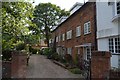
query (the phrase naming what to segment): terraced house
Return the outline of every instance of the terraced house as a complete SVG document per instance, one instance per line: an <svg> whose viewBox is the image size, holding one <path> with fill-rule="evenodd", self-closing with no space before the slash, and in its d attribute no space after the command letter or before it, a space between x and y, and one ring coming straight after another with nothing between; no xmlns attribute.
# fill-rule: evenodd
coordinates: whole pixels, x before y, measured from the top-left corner
<svg viewBox="0 0 120 80"><path fill-rule="evenodd" d="M109 0L106 2L96 2L96 7L97 11L96 9L97 13L96 11L97 15L97 34L98 46L98 50L101 51L110 51L112 55L111 60L111 67L118 67L116 68L120 67L120 1L118 0Z"/></svg>
<svg viewBox="0 0 120 80"><path fill-rule="evenodd" d="M52 39L51 43L52 42L56 41L56 50L58 54L62 54L62 55L66 54L70 54L74 60L76 54L79 54L79 58L80 57L86 60L90 60L89 59L91 55L91 51L97 50L97 46L96 33L96 3L94 2L86 2L88 3L83 4L85 5L79 6L81 8L77 8L77 10L73 13L66 19L60 24L59 24L57 28L53 30L52 35Z"/></svg>

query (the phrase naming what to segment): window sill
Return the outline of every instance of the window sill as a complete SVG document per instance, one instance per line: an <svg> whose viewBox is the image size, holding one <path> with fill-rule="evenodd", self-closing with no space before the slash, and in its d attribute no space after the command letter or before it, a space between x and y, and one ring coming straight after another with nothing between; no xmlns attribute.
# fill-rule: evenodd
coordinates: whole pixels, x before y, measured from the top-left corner
<svg viewBox="0 0 120 80"><path fill-rule="evenodd" d="M72 38L68 39L66 40L71 40Z"/></svg>
<svg viewBox="0 0 120 80"><path fill-rule="evenodd" d="M84 35L88 35L92 33L90 32L88 33L84 33Z"/></svg>
<svg viewBox="0 0 120 80"><path fill-rule="evenodd" d="M77 36L75 37L77 38L81 36L81 35Z"/></svg>
<svg viewBox="0 0 120 80"><path fill-rule="evenodd" d="M120 53L112 53L112 55L120 55Z"/></svg>
<svg viewBox="0 0 120 80"><path fill-rule="evenodd" d="M120 16L120 14L117 14L119 15L114 16L111 21L114 22L119 20Z"/></svg>

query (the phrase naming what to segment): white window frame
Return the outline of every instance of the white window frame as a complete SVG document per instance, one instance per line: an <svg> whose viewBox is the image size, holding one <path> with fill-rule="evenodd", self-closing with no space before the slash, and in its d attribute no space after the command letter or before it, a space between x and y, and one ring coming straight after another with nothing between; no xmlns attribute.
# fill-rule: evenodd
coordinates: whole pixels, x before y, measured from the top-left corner
<svg viewBox="0 0 120 80"><path fill-rule="evenodd" d="M84 26L84 35L91 33L91 25L90 21L89 21L85 23Z"/></svg>
<svg viewBox="0 0 120 80"><path fill-rule="evenodd" d="M120 37L115 37L113 38L109 38L108 41L109 47L109 51L114 54L120 54L120 50L119 52L120 48L119 50L120 44L119 46L120 42Z"/></svg>
<svg viewBox="0 0 120 80"><path fill-rule="evenodd" d="M62 41L65 41L65 34L62 34Z"/></svg>
<svg viewBox="0 0 120 80"><path fill-rule="evenodd" d="M84 53L84 58L85 60L89 60L90 57L91 59L91 47L85 47L84 50L85 55Z"/></svg>
<svg viewBox="0 0 120 80"><path fill-rule="evenodd" d="M80 52L80 48L77 49L77 53L79 56Z"/></svg>
<svg viewBox="0 0 120 80"><path fill-rule="evenodd" d="M61 35L58 36L58 41L61 41Z"/></svg>
<svg viewBox="0 0 120 80"><path fill-rule="evenodd" d="M67 32L67 39L71 39L72 37L72 30L68 31Z"/></svg>
<svg viewBox="0 0 120 80"><path fill-rule="evenodd" d="M71 56L72 52L72 48L67 48L67 54L70 54Z"/></svg>
<svg viewBox="0 0 120 80"><path fill-rule="evenodd" d="M58 35L56 38L56 42L58 42Z"/></svg>
<svg viewBox="0 0 120 80"><path fill-rule="evenodd" d="M79 37L81 34L81 26L77 26L79 27L76 27L76 37Z"/></svg>
<svg viewBox="0 0 120 80"><path fill-rule="evenodd" d="M120 14L120 1L119 1L115 3L117 5L115 5L116 7L116 13L117 15ZM118 9L117 9L119 7L119 12L118 14ZM119 4L119 6L117 6L118 2Z"/></svg>

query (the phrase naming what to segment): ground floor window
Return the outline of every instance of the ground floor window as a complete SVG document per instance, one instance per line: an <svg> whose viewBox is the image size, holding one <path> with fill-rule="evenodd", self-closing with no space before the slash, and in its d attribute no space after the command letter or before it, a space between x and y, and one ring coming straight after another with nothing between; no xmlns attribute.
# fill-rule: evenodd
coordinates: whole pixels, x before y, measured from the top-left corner
<svg viewBox="0 0 120 80"><path fill-rule="evenodd" d="M77 54L80 54L80 48L77 49Z"/></svg>
<svg viewBox="0 0 120 80"><path fill-rule="evenodd" d="M70 54L71 56L72 52L72 48L67 48L67 54Z"/></svg>
<svg viewBox="0 0 120 80"><path fill-rule="evenodd" d="M117 38L109 38L109 51L113 53L120 53L120 37L115 37Z"/></svg>

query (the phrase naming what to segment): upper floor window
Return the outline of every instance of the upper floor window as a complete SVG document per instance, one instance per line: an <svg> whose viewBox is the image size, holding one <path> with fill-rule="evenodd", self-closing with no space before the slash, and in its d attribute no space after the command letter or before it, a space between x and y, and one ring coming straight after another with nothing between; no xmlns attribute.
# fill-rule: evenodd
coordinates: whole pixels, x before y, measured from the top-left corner
<svg viewBox="0 0 120 80"><path fill-rule="evenodd" d="M84 34L89 34L91 32L90 28L91 30L90 25L90 20L88 23L87 21L84 25Z"/></svg>
<svg viewBox="0 0 120 80"><path fill-rule="evenodd" d="M59 35L58 38L59 41L61 41L61 35Z"/></svg>
<svg viewBox="0 0 120 80"><path fill-rule="evenodd" d="M113 53L120 53L120 37L115 37L117 38L110 38L109 41L109 51Z"/></svg>
<svg viewBox="0 0 120 80"><path fill-rule="evenodd" d="M72 30L71 30L67 32L67 39L71 39L72 37Z"/></svg>
<svg viewBox="0 0 120 80"><path fill-rule="evenodd" d="M118 2L117 3L117 14L120 14L120 1Z"/></svg>
<svg viewBox="0 0 120 80"><path fill-rule="evenodd" d="M65 38L65 34L62 34L62 39L64 42Z"/></svg>
<svg viewBox="0 0 120 80"><path fill-rule="evenodd" d="M76 37L80 36L81 34L81 27L79 26L77 27L76 28Z"/></svg>
<svg viewBox="0 0 120 80"><path fill-rule="evenodd" d="M58 42L58 35L56 38L56 42Z"/></svg>

